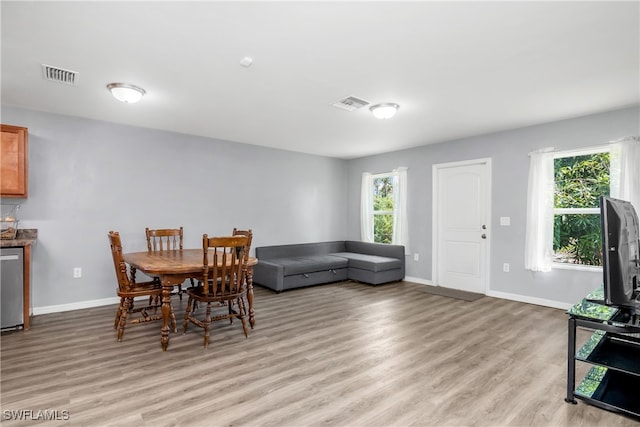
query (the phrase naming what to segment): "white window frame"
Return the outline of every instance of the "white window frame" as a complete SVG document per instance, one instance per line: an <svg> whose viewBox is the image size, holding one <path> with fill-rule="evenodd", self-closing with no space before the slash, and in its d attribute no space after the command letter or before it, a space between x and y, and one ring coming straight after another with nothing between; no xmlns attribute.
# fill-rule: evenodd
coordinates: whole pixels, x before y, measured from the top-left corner
<svg viewBox="0 0 640 427"><path fill-rule="evenodd" d="M375 237L375 215L396 215L395 200L394 201L394 209L390 210L375 210L375 206L372 204L371 211L372 216L371 219L373 224L372 231L373 235L371 237L373 242ZM391 172L375 174L371 175L372 183L377 179L390 177L392 181L392 195L396 191L397 179L397 172ZM393 231L392 229L392 241L394 240ZM372 193L374 188L371 188ZM372 201L373 199L373 193L372 195ZM395 221L395 217L393 220Z"/></svg>
<svg viewBox="0 0 640 427"><path fill-rule="evenodd" d="M553 160L561 158L582 156L608 152L611 153L611 149L610 145L602 145L582 149L568 150L556 152L553 156ZM551 267L555 269L577 270L598 272L602 272L602 266L596 266L566 263L552 262ZM553 211L553 216L567 214L600 214L600 208L555 208L555 205Z"/></svg>
<svg viewBox="0 0 640 427"><path fill-rule="evenodd" d="M388 214L393 215L393 221L392 240L390 244L400 245L404 246L405 251L405 255L409 255L408 211L407 207L408 187L407 167L399 167L389 172L373 174L364 171L362 175L361 198L361 240L365 242L373 242L374 236L374 221L375 215ZM392 194L394 205L392 211L373 210L373 180L388 177L392 177Z"/></svg>

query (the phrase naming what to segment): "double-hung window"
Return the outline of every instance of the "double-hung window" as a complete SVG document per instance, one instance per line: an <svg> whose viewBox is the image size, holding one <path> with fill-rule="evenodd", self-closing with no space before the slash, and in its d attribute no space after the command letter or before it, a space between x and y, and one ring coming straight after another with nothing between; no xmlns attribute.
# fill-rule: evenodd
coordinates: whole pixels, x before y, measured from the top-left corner
<svg viewBox="0 0 640 427"><path fill-rule="evenodd" d="M361 240L369 242L404 245L408 254L407 191L407 168L402 167L387 173L374 174L364 173L362 178L361 211Z"/></svg>
<svg viewBox="0 0 640 427"><path fill-rule="evenodd" d="M384 243L391 244L393 240L394 217L395 213L394 206L394 183L396 180L394 176L382 174L373 177L373 207L372 211L373 223L373 241L377 243Z"/></svg>
<svg viewBox="0 0 640 427"><path fill-rule="evenodd" d="M599 197L610 195L610 155L608 147L599 149L562 152L556 153L553 157L554 185L553 234L553 262L565 265L602 266L602 251Z"/></svg>
<svg viewBox="0 0 640 427"><path fill-rule="evenodd" d="M594 147L589 149L555 152L550 149L543 149L530 153L530 165L527 198L527 219L525 249L525 268L534 271L550 271L552 267L567 266L571 268L594 268L602 265L602 253L599 198L607 195L629 201L638 209L640 205L640 137L626 137L601 147Z"/></svg>

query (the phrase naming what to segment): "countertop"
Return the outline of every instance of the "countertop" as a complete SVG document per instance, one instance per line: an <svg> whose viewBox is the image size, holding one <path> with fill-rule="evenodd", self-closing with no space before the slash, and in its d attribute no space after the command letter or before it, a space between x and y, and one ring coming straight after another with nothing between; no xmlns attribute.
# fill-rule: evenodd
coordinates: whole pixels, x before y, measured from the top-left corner
<svg viewBox="0 0 640 427"><path fill-rule="evenodd" d="M37 229L18 229L16 233L15 239L0 239L0 247L22 247L29 246L35 244L37 237Z"/></svg>

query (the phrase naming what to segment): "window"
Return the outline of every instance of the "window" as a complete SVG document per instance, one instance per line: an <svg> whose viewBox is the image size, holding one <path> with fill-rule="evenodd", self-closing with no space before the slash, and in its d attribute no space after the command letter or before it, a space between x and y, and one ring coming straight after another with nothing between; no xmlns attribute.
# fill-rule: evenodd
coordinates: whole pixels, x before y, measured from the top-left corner
<svg viewBox="0 0 640 427"><path fill-rule="evenodd" d="M393 242L394 214L394 199L393 195L394 183L394 177L390 175L379 175L373 177L373 241L377 243L385 243L389 244Z"/></svg>
<svg viewBox="0 0 640 427"><path fill-rule="evenodd" d="M595 266L602 266L601 231L599 201L600 195L610 195L610 151L601 149L590 152L569 152L557 153L554 157L554 176L553 263Z"/></svg>
<svg viewBox="0 0 640 427"><path fill-rule="evenodd" d="M640 176L637 166L640 162L640 138L632 136L612 141L609 145L589 149L554 153L552 148L545 148L529 153L530 161L527 196L525 248L525 268L532 271L548 272L553 265L587 266L600 266L601 262L599 196L608 194L616 198L629 201L635 206L640 206Z"/></svg>
<svg viewBox="0 0 640 427"><path fill-rule="evenodd" d="M361 237L363 241L390 244L404 245L406 254L408 250L407 203L407 168L402 167L388 173L374 175L364 172L362 179L361 212Z"/></svg>

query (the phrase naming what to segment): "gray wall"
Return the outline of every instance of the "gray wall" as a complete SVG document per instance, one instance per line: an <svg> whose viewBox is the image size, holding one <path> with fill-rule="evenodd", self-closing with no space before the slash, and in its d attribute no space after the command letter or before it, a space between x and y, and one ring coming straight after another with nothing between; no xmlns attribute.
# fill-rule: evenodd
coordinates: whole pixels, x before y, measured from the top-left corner
<svg viewBox="0 0 640 427"><path fill-rule="evenodd" d="M346 161L178 134L7 107L2 108L2 123L29 127L29 197L25 199L3 199L3 203L21 203L20 228L37 228L39 233L33 255L32 304L36 313L50 311L52 306L92 305L101 300L115 297L116 282L107 237L108 230L120 231L125 251L146 250L144 227L158 228L185 227L185 247L201 247L202 234L227 235L236 227L254 229L254 246L342 239L346 234ZM73 267L83 267L83 278L72 278Z"/></svg>
<svg viewBox="0 0 640 427"><path fill-rule="evenodd" d="M432 280L432 168L434 164L490 157L492 161L492 190L489 294L531 302L559 306L571 305L601 284L601 272L591 272L555 269L549 273L533 273L524 269L524 246L529 152L539 148L551 146L562 150L601 145L623 136L640 134L640 111L637 107L458 140L354 160L348 163L348 185L347 238L360 239L359 200L361 174L365 171L373 173L387 172L399 166L408 166L410 250L419 253L419 262L407 256L407 275L427 282ZM511 227L499 226L500 216L511 216ZM510 263L510 272L505 274L502 270L503 263Z"/></svg>
<svg viewBox="0 0 640 427"><path fill-rule="evenodd" d="M600 145L622 136L640 134L640 111L638 107L464 139L348 161L339 160L210 139L13 108L2 107L2 123L29 127L29 199L3 200L22 203L20 228L38 228L39 238L33 254L33 308L39 312L93 305L114 297L115 279L106 234L111 229L121 232L126 251L145 250L144 227L185 227L186 246L199 247L202 234L227 234L234 226L254 228L254 246L360 238L360 184L362 171L385 172L400 166L408 166L410 249L421 256L418 262L407 256L407 276L426 282L431 281L431 233L432 165L488 157L492 158L492 209L489 295L559 306L572 304L601 283L601 273L555 270L550 273L532 273L524 270L524 242L528 152L548 145L560 150ZM511 227L499 227L500 216L511 216ZM72 279L73 267L83 267L83 278ZM511 273L502 273L502 263L511 263Z"/></svg>

